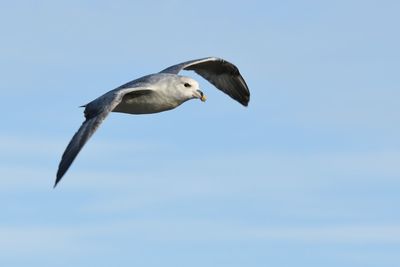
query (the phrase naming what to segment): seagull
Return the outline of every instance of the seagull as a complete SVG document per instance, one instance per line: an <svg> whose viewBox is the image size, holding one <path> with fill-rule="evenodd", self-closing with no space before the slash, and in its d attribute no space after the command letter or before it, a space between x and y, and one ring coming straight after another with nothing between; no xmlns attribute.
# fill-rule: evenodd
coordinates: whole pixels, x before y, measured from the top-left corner
<svg viewBox="0 0 400 267"><path fill-rule="evenodd" d="M204 102L206 101L206 97L200 89L197 81L189 77L178 75L181 70L192 70L207 80L217 88L244 106L248 106L250 95L249 89L239 71L235 65L223 59L215 57L201 58L203 59L192 60L171 66L163 70L158 73L147 75L122 85L119 87L106 93L87 104L81 107L85 107L84 114L85 120L72 138L65 150L60 161L54 186L55 188L71 165L78 154L88 140L94 133L110 112L115 112L133 114L148 114L161 112L173 109L190 99L198 99Z"/></svg>

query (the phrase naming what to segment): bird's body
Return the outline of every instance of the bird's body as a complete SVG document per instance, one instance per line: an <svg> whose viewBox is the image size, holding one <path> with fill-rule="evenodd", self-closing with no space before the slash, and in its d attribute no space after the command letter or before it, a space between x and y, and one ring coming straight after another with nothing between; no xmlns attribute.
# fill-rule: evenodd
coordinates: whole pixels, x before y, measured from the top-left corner
<svg viewBox="0 0 400 267"><path fill-rule="evenodd" d="M68 145L63 155L58 169L56 181L54 186L56 186L70 166L79 152L87 141L110 112L118 112L132 114L148 114L161 112L173 109L180 105L188 100L197 98L203 101L206 99L202 91L200 91L198 82L191 78L179 75L176 75L182 70L193 70L205 78L221 90L242 104L247 106L250 95L247 85L236 67L232 64L224 60L217 58L211 57L202 59L189 61L172 66L158 73L148 75L132 81L106 93L85 105L85 120Z"/></svg>
<svg viewBox="0 0 400 267"><path fill-rule="evenodd" d="M144 114L157 113L175 108L192 97L186 94L187 89L185 87L184 89L177 87L178 84L185 80L192 85L196 83L198 88L197 82L190 78L173 74L157 73L139 78L140 82L136 86L140 83L140 87L148 88L149 91L141 94L136 93L124 95L122 101L114 108L113 112L117 112L133 114Z"/></svg>

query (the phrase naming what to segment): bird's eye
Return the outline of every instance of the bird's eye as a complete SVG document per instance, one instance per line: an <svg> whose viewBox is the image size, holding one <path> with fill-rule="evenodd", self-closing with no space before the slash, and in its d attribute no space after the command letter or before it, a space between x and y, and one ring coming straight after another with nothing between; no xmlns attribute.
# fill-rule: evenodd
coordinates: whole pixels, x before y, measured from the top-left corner
<svg viewBox="0 0 400 267"><path fill-rule="evenodd" d="M188 83L184 83L184 86L188 88L189 87L190 87L192 86Z"/></svg>

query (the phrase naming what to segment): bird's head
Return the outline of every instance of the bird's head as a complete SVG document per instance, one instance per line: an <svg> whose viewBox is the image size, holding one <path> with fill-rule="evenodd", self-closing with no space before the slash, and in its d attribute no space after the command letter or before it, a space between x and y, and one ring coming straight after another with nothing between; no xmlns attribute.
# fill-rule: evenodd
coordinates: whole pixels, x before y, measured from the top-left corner
<svg viewBox="0 0 400 267"><path fill-rule="evenodd" d="M181 77L181 82L180 86L182 87L184 92L190 97L188 98L195 98L199 99L203 102L207 101L206 100L206 97L202 91L200 90L198 82L191 78L187 77Z"/></svg>

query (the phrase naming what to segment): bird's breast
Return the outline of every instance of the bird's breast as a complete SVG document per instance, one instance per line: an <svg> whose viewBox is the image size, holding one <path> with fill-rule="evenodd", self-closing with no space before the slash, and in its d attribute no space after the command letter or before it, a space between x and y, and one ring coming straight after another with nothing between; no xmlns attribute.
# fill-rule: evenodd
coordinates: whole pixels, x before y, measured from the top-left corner
<svg viewBox="0 0 400 267"><path fill-rule="evenodd" d="M132 97L128 95L124 96L120 104L117 105L113 112L117 112L133 114L148 114L161 112L172 109L176 107L182 103L179 99L175 99L171 97L168 97L168 95L160 94L158 92L154 92L146 95L136 96Z"/></svg>

